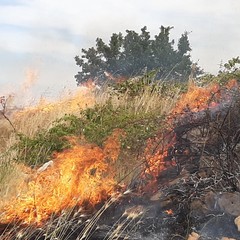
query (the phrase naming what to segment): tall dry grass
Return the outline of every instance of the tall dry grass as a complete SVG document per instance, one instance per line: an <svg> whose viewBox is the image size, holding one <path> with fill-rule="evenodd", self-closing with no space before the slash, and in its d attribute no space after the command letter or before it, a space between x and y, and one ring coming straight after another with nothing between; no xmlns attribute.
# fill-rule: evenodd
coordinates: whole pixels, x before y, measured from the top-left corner
<svg viewBox="0 0 240 240"><path fill-rule="evenodd" d="M88 107L92 107L96 104L104 106L109 100L115 108L122 107L127 109L135 114L156 112L160 115L166 114L167 115L172 111L181 93L181 89L177 87L168 89L161 91L163 85L159 84L159 91L152 91L148 88L140 95L130 98L128 92L121 94L116 94L114 90L110 88L104 88L96 91L90 90L80 91L71 96L52 103L48 103L41 100L37 106L21 110L12 114L9 118L17 131L15 132L9 123L4 118L0 119L0 130L1 134L0 143L0 204L10 200L12 196L16 195L16 190L20 184L27 179L27 170L25 171L24 166L15 163L18 157L15 152L10 147L19 140L16 133L22 133L30 137L34 137L37 132L41 129L50 129L54 121L62 117L66 114L73 114L81 117L81 110L82 110ZM135 166L133 162L132 166L128 160L120 164L118 168L119 174L122 178L126 174L125 170ZM60 216L58 225L64 229L65 218ZM122 167L123 164L130 164L130 165ZM113 235L110 235L108 239L112 239ZM54 232L48 233L54 236Z"/></svg>
<svg viewBox="0 0 240 240"><path fill-rule="evenodd" d="M112 103L116 108L120 106L132 110L136 115L140 112L149 113L147 112L156 111L160 114L168 114L174 106L180 94L180 89L176 87L175 89L170 89L169 92L165 92L161 94L161 91L156 92L156 91L147 90L142 94L130 99L127 92L120 95L114 94L114 90L110 88L106 88L101 90L96 91L89 89L80 90L68 97L64 97L63 99L51 103L47 102L43 99L40 100L38 106L30 107L15 112L10 114L9 118L16 130L16 132L5 118L0 116L0 153L13 144L16 140L16 133L22 133L32 138L41 129L48 129L52 126L54 121L62 117L67 114L72 114L80 117L80 111L88 107L93 107L95 104L104 105L110 98ZM161 84L159 86L161 89Z"/></svg>
<svg viewBox="0 0 240 240"><path fill-rule="evenodd" d="M1 162L5 167L5 162L12 162L8 158L17 159L17 157L12 150L6 161L4 155L19 139L16 133L21 133L29 137L34 137L37 132L42 129L46 129L47 130L53 126L53 122L67 114L72 114L78 116L80 116L82 110L88 107L92 107L96 104L104 106L109 100L116 109L120 106L136 114L143 113L156 112L160 115L165 114L169 114L173 108L180 94L180 87L168 88L166 90L162 91L163 84L159 83L158 91L153 91L147 86L143 93L132 98L130 98L128 92L121 94L117 94L112 88L106 87L99 90L85 89L81 89L74 94L51 103L47 102L43 99L40 100L38 105L20 110L12 113L8 116L15 129L15 131L4 117L0 118L0 146Z"/></svg>
<svg viewBox="0 0 240 240"><path fill-rule="evenodd" d="M111 100L112 105L116 108L120 106L132 110L136 115L140 112L147 113L152 111L156 111L160 114L169 114L172 110L180 96L181 92L181 88L173 85L169 88L163 90L165 87L164 83L160 82L158 85L158 91L152 91L152 89L147 86L144 92L134 97L130 97L128 92L121 94L116 94L115 90L111 88L105 88L101 91L97 92L95 98L97 104L102 105L106 104L107 101Z"/></svg>

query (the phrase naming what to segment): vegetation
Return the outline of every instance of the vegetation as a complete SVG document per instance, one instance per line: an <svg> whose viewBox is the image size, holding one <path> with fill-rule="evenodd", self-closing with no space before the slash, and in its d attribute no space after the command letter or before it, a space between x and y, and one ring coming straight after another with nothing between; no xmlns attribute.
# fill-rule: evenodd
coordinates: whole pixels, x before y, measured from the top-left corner
<svg viewBox="0 0 240 240"><path fill-rule="evenodd" d="M226 63L220 65L220 69L217 75L216 76L211 74L206 74L200 78L202 84L206 84L211 82L215 82L221 85L222 85L226 84L229 80L234 79L240 80L240 60L239 56L231 59Z"/></svg>
<svg viewBox="0 0 240 240"><path fill-rule="evenodd" d="M32 166L38 166L49 160L55 151L60 151L70 147L67 136L76 136L83 139L88 142L101 146L109 135L117 128L123 129L126 133L126 137L121 145L126 148L127 146L134 149L144 145L146 140L155 134L163 124L164 118L168 111L173 107L178 95L183 89L174 83L166 85L167 84L149 85L148 75L140 77L135 83L130 79L119 85L115 85L113 89L108 89L106 100L91 107L81 110L77 116L73 114L67 114L53 122L48 129L40 128L32 135L21 133L17 133L18 141L11 147L9 151L16 151L17 159L15 160Z"/></svg>
<svg viewBox="0 0 240 240"><path fill-rule="evenodd" d="M145 66L151 70L136 77L129 78L124 81L115 82L109 86L105 86L100 90L91 92L96 103L85 106L83 96L80 99L82 106L63 112L70 103L65 101L58 106L52 108L46 107L47 111L43 111L39 109L10 117L7 114L7 105L2 99L1 138L0 175L0 196L7 200L11 194L10 187L14 189L18 183L17 179L24 178L23 166L30 166L37 169L52 158L53 152L59 152L72 147L68 137L74 137L82 144L90 143L94 146L103 146L107 138L117 129L121 129L126 134L121 139L121 152L115 164L116 176L118 182L124 180L126 185L132 182L135 175L134 171L142 164L146 164L143 159L139 160L139 156L143 153L148 140L159 136L159 132L168 128L169 116L181 95L187 91L190 84L186 81L178 82L188 77L191 71L190 50L187 33L183 34L179 41L177 50L173 50L173 42L168 41L170 28L161 27L161 32L152 41L148 32L143 27L141 35L129 30L124 38L121 34L113 34L109 47L101 39L97 39L97 49L82 50L85 55L81 58L76 57L77 63L82 67L82 71L76 77L79 84L91 77L98 77L100 81L105 81L104 70L114 75L117 68L121 69L117 73L125 76L138 75ZM232 152L238 145L238 140L227 145L231 128L229 119L214 123L204 125L204 127L212 127L210 132L217 129L219 133L218 137L227 147L228 152L219 152L217 163L220 167L213 173L217 177L224 175L224 185L234 169L230 159ZM50 224L41 229L43 235L48 235L46 239L64 238L65 230L73 227L77 229L79 216L73 215L72 208L67 214L63 214L56 218L50 219ZM240 60L238 56L224 64L217 75L205 75L196 81L201 86L216 82L222 85L233 78L240 80L240 73L239 68ZM184 133L192 131L190 135L196 134L198 128L194 124ZM35 236L30 228L23 233L23 237ZM105 211L115 198L108 200L100 211ZM86 234L91 234L91 227L86 226ZM152 59L148 59L149 53L153 58L153 52L159 53ZM136 51L134 56L128 55L134 48ZM169 81L154 81L159 78L165 78ZM231 190L237 185L234 178ZM235 125L237 116L231 119ZM208 169L211 162L205 161ZM172 81L168 80L174 77L178 81ZM100 218L99 211L96 215L96 219ZM97 224L93 217L92 224ZM26 127L26 119L30 119L28 123ZM166 58L166 63L162 60ZM235 105L238 110L239 105ZM214 140L217 136L213 135Z"/></svg>
<svg viewBox="0 0 240 240"><path fill-rule="evenodd" d="M85 109L81 108L74 109L74 112L62 113L62 106L57 106L47 112L46 116L40 111L35 115L31 111L16 117L16 119L11 120L7 117L5 101L2 100L3 108L2 112L1 127L2 136L1 145L2 158L4 158L4 152L11 152L12 160L26 164L30 166L37 167L49 160L54 152L58 152L70 147L68 136L75 136L84 142L89 142L97 145L102 146L107 137L116 129L123 129L127 136L121 141L123 154L137 155L136 151L144 147L147 139L153 137L162 128L166 127L168 114L174 106L180 94L186 91L189 85L185 82L181 83L173 81L155 81L158 71L153 70L141 76L128 79L122 82L112 84L109 88L108 86L95 93L95 97L96 104ZM217 76L209 75L204 75L199 82L202 85L212 82L216 82L220 84L225 84L228 80L233 78L240 79L239 67L240 59L237 57L228 61L220 70ZM34 125L24 130L21 124L30 118ZM8 173L12 165L9 160L1 162L2 166L1 170L6 167ZM56 111L57 107L61 112L61 116ZM3 173L1 177L2 182L4 177ZM63 105L68 103L62 102Z"/></svg>
<svg viewBox="0 0 240 240"><path fill-rule="evenodd" d="M19 142L15 144L12 148L16 150L18 158L17 159L18 162L22 162L31 166L38 166L48 161L52 154L56 151L60 151L70 146L70 145L65 137L73 134L77 134L79 132L80 124L77 117L73 115L67 115L62 118L54 122L53 127L47 130L45 129L40 129L34 137L30 137L23 134L18 134L19 138Z"/></svg>
<svg viewBox="0 0 240 240"><path fill-rule="evenodd" d="M96 47L92 47L88 49L82 49L82 56L75 56L76 63L81 69L75 77L78 84L79 85L90 79L92 79L102 84L107 79L109 74L114 77L125 76L127 78L140 75L145 71L150 71L158 69L155 79L167 80L172 79L186 81L191 73L191 67L193 63L190 58L190 53L191 49L187 32L183 33L177 43L177 49L174 48L175 42L174 40L170 40L170 31L173 27L167 27L161 26L159 33L152 39L149 32L147 31L147 27L143 27L140 34L132 30L126 30L126 34L124 37L122 33L115 34L117 33L112 34L108 45L100 38L96 38ZM194 74L200 73L200 69L196 66Z"/></svg>

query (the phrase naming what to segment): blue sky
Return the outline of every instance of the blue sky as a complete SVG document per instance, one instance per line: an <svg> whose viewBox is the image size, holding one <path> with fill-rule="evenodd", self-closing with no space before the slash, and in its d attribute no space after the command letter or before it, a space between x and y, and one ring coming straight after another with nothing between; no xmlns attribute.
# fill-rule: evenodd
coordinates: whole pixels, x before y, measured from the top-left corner
<svg viewBox="0 0 240 240"><path fill-rule="evenodd" d="M0 94L17 91L26 78L29 71L35 72L36 80L32 87L34 94L40 94L48 92L54 94L64 88L75 88L76 84L74 77L78 70L74 60L74 56L80 54L82 48L94 46L96 37L100 37L107 41L113 32L123 32L127 29L139 31L145 24L152 35L158 33L160 25L175 27L171 32L171 38L177 40L184 31L192 32L189 36L192 49L191 58L195 61L199 60L199 64L208 72L214 73L218 72L220 61L224 62L233 57L240 55L240 23L239 19L240 11L240 1L236 0L148 0L104 0L100 1L90 0L0 0Z"/></svg>

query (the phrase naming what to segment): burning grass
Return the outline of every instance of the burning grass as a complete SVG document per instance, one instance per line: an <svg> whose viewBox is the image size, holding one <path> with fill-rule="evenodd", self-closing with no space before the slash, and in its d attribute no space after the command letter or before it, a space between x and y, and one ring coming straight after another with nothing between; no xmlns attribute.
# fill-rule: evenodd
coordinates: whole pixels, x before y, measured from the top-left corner
<svg viewBox="0 0 240 240"><path fill-rule="evenodd" d="M137 95L133 84L129 90L119 88L106 88L86 96L87 108L83 109L85 105L85 96L56 104L38 107L13 115L12 123L16 125L18 133L13 144L4 144L12 147L2 155L1 168L5 173L1 179L2 208L1 223L16 225L2 234L3 239L34 239L90 239L101 235L100 230L106 234L98 239L115 239L127 237L128 233L138 239L136 234L132 235L131 231L137 231L137 225L148 224L141 218L148 214L142 194L153 194L162 187L161 214L164 224L176 222L180 236L189 234L190 229L183 228L196 222L180 218L183 210L188 212L196 198L201 198L207 183L209 188L224 189L224 191L234 191L239 190L238 148L239 142L238 130L239 88L236 81L232 81L222 88L214 83L200 88L190 82L187 91L183 92L183 88L173 84L166 87L165 83L155 86L147 84L138 89ZM36 119L40 118L39 124L29 124L24 132L22 123L26 121L26 116ZM109 220L104 217L108 211L118 212L116 208L123 211L111 217L115 221L109 226ZM134 189L136 196L127 198L123 191L130 188ZM171 182L168 188L159 186L160 182L164 178ZM109 229L99 227L99 221L105 222ZM124 210L121 206L121 201L130 206ZM130 204L137 199L140 203L137 207ZM170 206L166 196L173 196ZM15 176L16 181L8 181L10 176ZM165 221L167 215L169 219Z"/></svg>

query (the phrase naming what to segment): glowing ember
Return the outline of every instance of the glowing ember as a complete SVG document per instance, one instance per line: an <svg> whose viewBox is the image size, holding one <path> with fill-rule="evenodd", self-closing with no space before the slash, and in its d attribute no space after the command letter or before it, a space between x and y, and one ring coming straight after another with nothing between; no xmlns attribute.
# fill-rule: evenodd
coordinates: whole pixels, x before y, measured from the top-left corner
<svg viewBox="0 0 240 240"><path fill-rule="evenodd" d="M169 210L165 210L165 213L169 215L173 215L173 210L171 209L167 209Z"/></svg>
<svg viewBox="0 0 240 240"><path fill-rule="evenodd" d="M9 222L15 220L20 220L26 223L40 223L48 218L53 213L57 213L63 209L69 208L87 203L93 206L103 200L108 198L111 194L116 184L114 177L114 172L111 168L112 162L116 160L119 152L119 138L122 131L117 131L104 143L106 147L102 149L96 146L90 145L81 146L77 144L71 148L60 153L56 153L53 163L41 171L37 171L30 175L27 183L21 185L22 190L17 198L13 199L10 204L3 207L2 211L3 213L0 218L0 223ZM112 148L114 155L110 154ZM77 142L75 140L71 142Z"/></svg>
<svg viewBox="0 0 240 240"><path fill-rule="evenodd" d="M160 174L159 173L166 169L168 167L166 162L165 159L168 155L168 148L174 144L175 142L175 134L173 133L171 134L170 134L164 139L163 135L158 136L153 139L149 139L147 145L145 149L144 155L147 162L147 165L144 173L150 174L151 176L156 177ZM171 164L176 164L173 162L171 162Z"/></svg>

